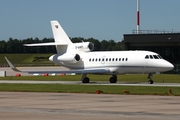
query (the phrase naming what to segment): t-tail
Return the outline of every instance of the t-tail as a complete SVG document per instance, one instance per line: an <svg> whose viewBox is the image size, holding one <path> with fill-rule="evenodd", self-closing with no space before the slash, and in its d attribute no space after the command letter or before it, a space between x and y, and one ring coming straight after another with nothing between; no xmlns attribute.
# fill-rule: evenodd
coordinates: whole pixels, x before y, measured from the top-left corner
<svg viewBox="0 0 180 120"><path fill-rule="evenodd" d="M61 26L58 21L51 21L51 25L52 29L55 42L44 43L30 44L23 44L26 46L50 46L54 45L56 46L57 54L60 55L64 55L66 53L71 53L76 54L76 52L89 52L93 50L94 48L94 44L90 42L73 43L71 41Z"/></svg>
<svg viewBox="0 0 180 120"><path fill-rule="evenodd" d="M50 46L55 45L56 47L57 52L60 56L61 55L67 52L68 50L68 46L73 43L71 41L61 26L58 22L59 21L51 21L51 25L52 29L55 42L44 43L30 44L23 44L26 46Z"/></svg>
<svg viewBox="0 0 180 120"><path fill-rule="evenodd" d="M56 43L60 43L60 45L58 44L56 45L56 49L58 54L62 54L66 53L68 49L68 45L72 44L71 40L69 38L61 26L58 22L59 21L51 21L51 25L52 29L55 42Z"/></svg>

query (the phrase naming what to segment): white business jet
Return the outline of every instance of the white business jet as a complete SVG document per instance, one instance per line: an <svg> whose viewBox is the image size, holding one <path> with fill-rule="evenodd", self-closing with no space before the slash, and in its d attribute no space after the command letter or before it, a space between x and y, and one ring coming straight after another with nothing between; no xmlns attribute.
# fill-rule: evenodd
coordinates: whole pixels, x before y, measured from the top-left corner
<svg viewBox="0 0 180 120"><path fill-rule="evenodd" d="M109 78L110 83L116 83L117 81L117 74L134 73L148 73L148 83L153 85L152 74L157 73L168 71L173 69L174 67L171 63L165 60L158 54L154 52L146 51L108 51L92 52L94 46L92 42L72 43L71 41L64 31L60 24L56 21L51 21L51 24L55 42L45 43L29 44L25 44L25 46L45 46L54 45L56 46L57 54L53 55L49 57L49 60L53 62L68 68L72 70L47 71L49 70L39 71L23 71L19 70L15 67L12 64L5 56L5 58L9 65L14 71L21 72L27 72L30 74L57 73L55 74L66 73L75 73L82 74L82 78L81 79L82 83L89 83L90 79L87 76L87 74L109 74L113 76Z"/></svg>

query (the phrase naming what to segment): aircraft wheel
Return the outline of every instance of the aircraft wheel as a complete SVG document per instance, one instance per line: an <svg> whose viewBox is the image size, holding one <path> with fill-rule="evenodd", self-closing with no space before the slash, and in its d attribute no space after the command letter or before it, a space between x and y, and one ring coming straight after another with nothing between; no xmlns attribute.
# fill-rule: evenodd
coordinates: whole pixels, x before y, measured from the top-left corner
<svg viewBox="0 0 180 120"><path fill-rule="evenodd" d="M117 78L116 77L112 77L109 79L110 83L116 83L117 82Z"/></svg>
<svg viewBox="0 0 180 120"><path fill-rule="evenodd" d="M148 82L149 84L153 84L155 82L153 80L149 80Z"/></svg>
<svg viewBox="0 0 180 120"><path fill-rule="evenodd" d="M82 81L82 83L89 83L89 81L90 81L88 77L85 77Z"/></svg>

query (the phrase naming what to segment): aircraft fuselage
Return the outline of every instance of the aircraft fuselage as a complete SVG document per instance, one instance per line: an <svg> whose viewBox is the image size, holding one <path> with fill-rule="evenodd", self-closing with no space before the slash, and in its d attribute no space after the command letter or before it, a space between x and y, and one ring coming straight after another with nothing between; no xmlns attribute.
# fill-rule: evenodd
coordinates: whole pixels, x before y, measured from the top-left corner
<svg viewBox="0 0 180 120"><path fill-rule="evenodd" d="M166 71L171 70L174 66L170 63L167 61L163 59L156 53L148 51L107 51L109 52L103 51L105 52L78 52L79 57L80 55L80 60L75 62L74 62L70 60L68 62L66 61L60 61L56 58L54 56L59 56L58 54L51 56L50 59L51 61L64 66L65 67L72 69L82 69L101 68L106 68L110 69L111 73L121 74L126 73L157 73ZM145 58L146 56L150 56L148 57L150 58ZM151 59L150 57L151 55L152 57Z"/></svg>

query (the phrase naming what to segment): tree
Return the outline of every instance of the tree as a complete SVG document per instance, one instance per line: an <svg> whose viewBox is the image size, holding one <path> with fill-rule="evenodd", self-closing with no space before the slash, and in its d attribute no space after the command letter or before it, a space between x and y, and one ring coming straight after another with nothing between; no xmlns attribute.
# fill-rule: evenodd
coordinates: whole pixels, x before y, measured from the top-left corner
<svg viewBox="0 0 180 120"><path fill-rule="evenodd" d="M23 53L36 53L36 47L30 47L24 46L23 49ZM23 39L22 44L30 44L35 43L33 39L34 38L28 38L24 40Z"/></svg>
<svg viewBox="0 0 180 120"><path fill-rule="evenodd" d="M120 51L125 49L125 47L123 43L121 42L117 42L113 48L112 50L115 51Z"/></svg>
<svg viewBox="0 0 180 120"><path fill-rule="evenodd" d="M73 37L75 38L70 38L73 43L78 43L84 41L85 41L85 39L81 37Z"/></svg>
<svg viewBox="0 0 180 120"><path fill-rule="evenodd" d="M100 45L101 43L100 50L102 51L106 51L109 45L109 42L105 40L101 41Z"/></svg>
<svg viewBox="0 0 180 120"><path fill-rule="evenodd" d="M94 45L94 50L92 51L99 51L100 49L101 44L100 44L99 40L92 38L88 38L86 41L92 42Z"/></svg>
<svg viewBox="0 0 180 120"><path fill-rule="evenodd" d="M7 44L6 43L3 39L1 42L0 40L0 53L6 53Z"/></svg>
<svg viewBox="0 0 180 120"><path fill-rule="evenodd" d="M44 38L41 40L37 38L33 39L34 38L29 38L21 40L10 38L9 39L7 42L4 40L0 41L0 52L3 53L56 53L56 47L54 46L47 46L29 47L23 46L23 44L43 43L50 42L54 42L54 39L52 38ZM94 45L94 51L111 51L124 50L125 48L124 43L122 42L117 42L117 43L113 40L108 40L110 41L104 40L103 39L100 43L99 40L92 38L85 39L81 37L73 37L75 38L70 38L73 43L82 42L82 41L87 42L92 42Z"/></svg>
<svg viewBox="0 0 180 120"><path fill-rule="evenodd" d="M7 43L7 50L6 48L7 53L21 53L22 51L22 45L21 40L14 39L14 41L11 37Z"/></svg>
<svg viewBox="0 0 180 120"><path fill-rule="evenodd" d="M116 44L114 40L109 40L108 42L109 44L106 50L108 51L112 51L114 46L116 45L114 44Z"/></svg>

